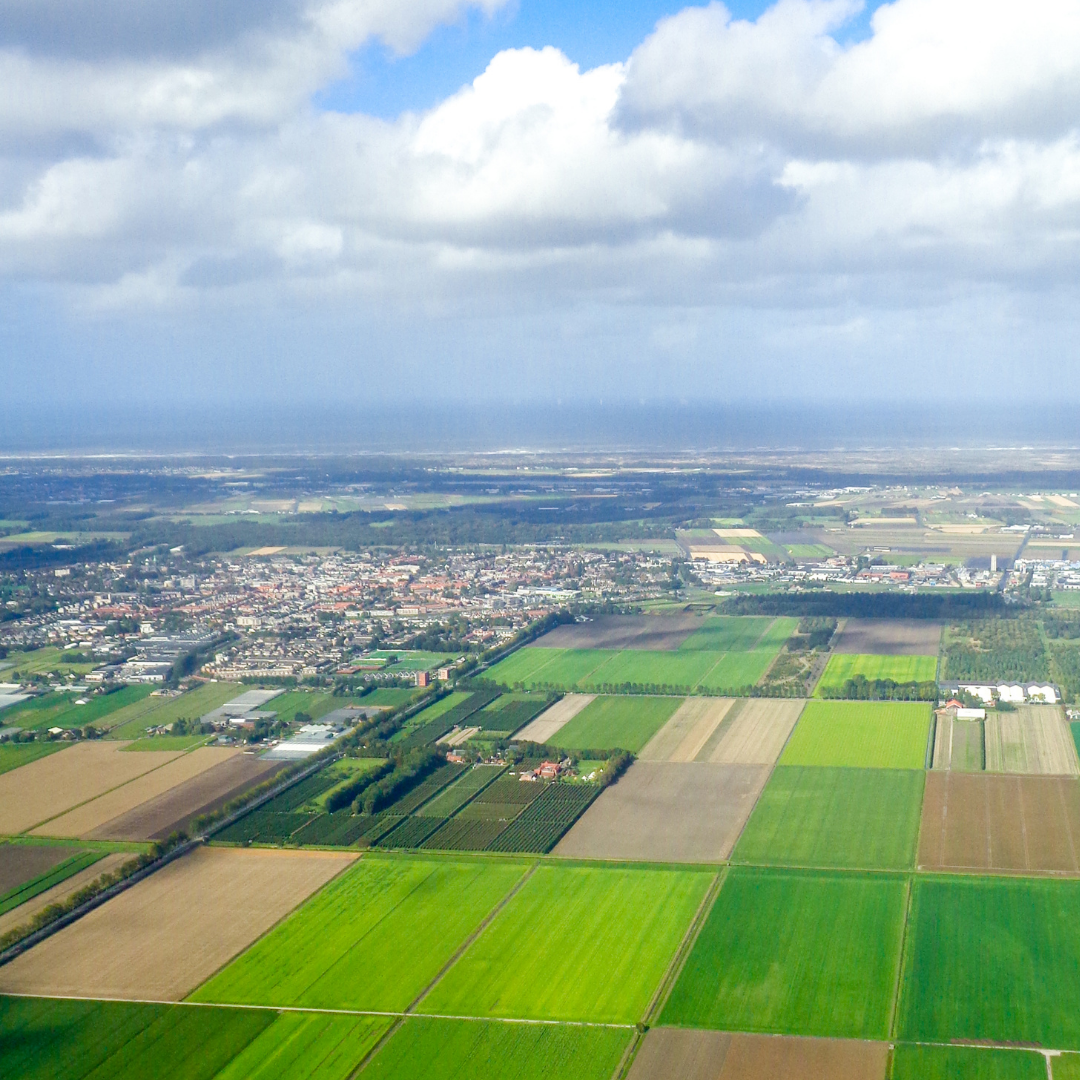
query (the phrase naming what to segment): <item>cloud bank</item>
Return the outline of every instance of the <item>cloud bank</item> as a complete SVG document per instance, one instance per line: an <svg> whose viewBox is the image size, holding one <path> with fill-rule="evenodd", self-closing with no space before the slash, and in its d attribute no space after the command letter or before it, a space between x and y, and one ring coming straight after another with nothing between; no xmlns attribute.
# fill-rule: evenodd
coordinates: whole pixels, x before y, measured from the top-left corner
<svg viewBox="0 0 1080 1080"><path fill-rule="evenodd" d="M245 0L224 6L192 1L0 0L0 207L0 272L7 311L28 301L60 314L70 335L39 339L31 321L10 317L8 369L46 350L51 373L77 369L79 326L103 327L89 364L157 362L165 379L184 357L247 381L270 362L261 327L289 313L277 366L301 340L318 387L333 379L391 393L387 366L483 393L748 395L877 393L900 361L908 378L965 380L991 367L996 385L1071 368L1080 232L1080 4L1066 0L895 0L876 9L862 41L843 38L862 6L854 0L780 0L754 22L735 20L720 2L665 18L625 62L584 71L554 47L502 51L475 81L429 111L388 120L318 110L315 95L348 73L351 54L373 39L402 54L473 7L492 14L504 0ZM174 347L148 353L139 335L167 324ZM1080 396L1080 376L1067 375L1065 392Z"/></svg>

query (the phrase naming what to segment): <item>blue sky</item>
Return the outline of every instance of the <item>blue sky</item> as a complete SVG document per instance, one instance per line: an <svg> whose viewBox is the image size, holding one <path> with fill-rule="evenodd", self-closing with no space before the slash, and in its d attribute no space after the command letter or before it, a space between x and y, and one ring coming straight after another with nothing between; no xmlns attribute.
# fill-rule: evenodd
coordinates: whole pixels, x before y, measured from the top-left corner
<svg viewBox="0 0 1080 1080"><path fill-rule="evenodd" d="M496 52L510 48L556 46L583 69L625 60L661 18L678 13L688 5L671 0L514 0L491 18L473 11L455 25L438 28L415 54L399 57L379 42L372 43L351 57L352 77L328 88L316 97L317 104L326 109L345 112L363 112L389 119L405 111L429 109L483 72ZM770 5L763 0L730 0L726 5L735 18L754 20ZM870 0L862 15L845 28L845 41L866 34L871 13L881 0Z"/></svg>

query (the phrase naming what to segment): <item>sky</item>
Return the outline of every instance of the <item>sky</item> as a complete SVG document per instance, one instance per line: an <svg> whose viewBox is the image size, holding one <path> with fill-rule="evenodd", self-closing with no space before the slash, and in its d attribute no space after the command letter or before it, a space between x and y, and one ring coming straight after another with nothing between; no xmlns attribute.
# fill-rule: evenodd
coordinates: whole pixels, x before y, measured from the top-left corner
<svg viewBox="0 0 1080 1080"><path fill-rule="evenodd" d="M108 408L376 408L383 404L762 404L882 403L942 409L945 424L978 425L980 404L1034 408L1080 401L1080 287L1080 1L903 0L867 5L854 0L747 0L686 6L664 0L120 0L0 0L0 412Z"/></svg>

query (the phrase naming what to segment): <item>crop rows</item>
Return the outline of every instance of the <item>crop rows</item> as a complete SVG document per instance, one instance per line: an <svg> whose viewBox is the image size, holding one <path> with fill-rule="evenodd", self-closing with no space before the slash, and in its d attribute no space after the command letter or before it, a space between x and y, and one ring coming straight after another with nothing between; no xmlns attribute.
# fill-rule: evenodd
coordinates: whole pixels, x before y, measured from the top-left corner
<svg viewBox="0 0 1080 1080"><path fill-rule="evenodd" d="M587 808L599 793L600 789L591 785L552 784L548 787L504 830L489 844L488 850L503 852L530 852L545 853L551 850L561 837Z"/></svg>
<svg viewBox="0 0 1080 1080"><path fill-rule="evenodd" d="M443 824L445 819L426 817L412 816L405 818L391 831L383 835L375 842L376 846L388 847L413 848L417 847Z"/></svg>

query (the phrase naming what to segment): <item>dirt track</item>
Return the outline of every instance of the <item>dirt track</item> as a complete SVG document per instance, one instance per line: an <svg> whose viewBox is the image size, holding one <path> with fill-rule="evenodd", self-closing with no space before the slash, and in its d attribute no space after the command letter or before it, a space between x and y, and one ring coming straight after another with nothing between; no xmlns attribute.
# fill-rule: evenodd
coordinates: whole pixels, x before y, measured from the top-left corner
<svg viewBox="0 0 1080 1080"><path fill-rule="evenodd" d="M656 616L615 615L600 617L584 623L560 625L533 643L538 647L586 649L625 649L671 651L676 650L692 633L701 628L703 619L691 614Z"/></svg>
<svg viewBox="0 0 1080 1080"><path fill-rule="evenodd" d="M596 800L555 849L555 854L573 857L683 862L715 862L727 858L767 779L768 766L722 765L700 762L637 762Z"/></svg>
<svg viewBox="0 0 1080 1080"><path fill-rule="evenodd" d="M1080 873L1080 780L1063 777L993 775L984 773L927 772L919 842L918 865L924 869L981 870Z"/></svg>
<svg viewBox="0 0 1080 1080"><path fill-rule="evenodd" d="M0 993L158 1000L180 1000L356 858L347 853L254 851L201 848L159 871L0 969Z"/></svg>
<svg viewBox="0 0 1080 1080"><path fill-rule="evenodd" d="M125 742L82 742L0 776L0 834L19 833L164 765L180 756L179 752L148 751L144 752L121 752Z"/></svg>
<svg viewBox="0 0 1080 1080"><path fill-rule="evenodd" d="M919 620L860 619L847 619L842 631L836 636L832 651L841 654L885 655L938 655L940 647L942 624Z"/></svg>
<svg viewBox="0 0 1080 1080"><path fill-rule="evenodd" d="M744 1034L662 1028L654 1028L649 1031L629 1073L630 1080L802 1080L884 1080L888 1057L888 1044L851 1040Z"/></svg>

